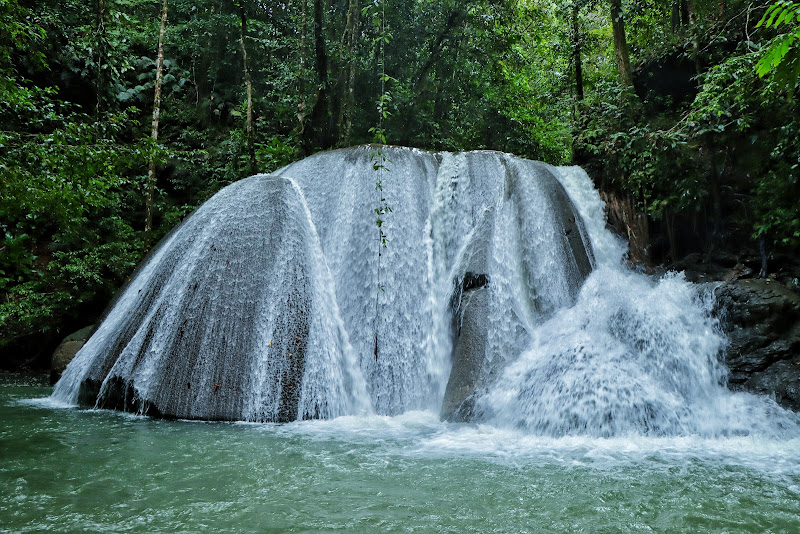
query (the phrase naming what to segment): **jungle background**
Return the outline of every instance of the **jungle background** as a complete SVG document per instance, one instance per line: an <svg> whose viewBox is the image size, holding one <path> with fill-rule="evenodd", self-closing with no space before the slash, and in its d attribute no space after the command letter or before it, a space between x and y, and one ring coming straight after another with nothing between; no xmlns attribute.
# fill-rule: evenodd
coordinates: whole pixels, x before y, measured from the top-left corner
<svg viewBox="0 0 800 534"><path fill-rule="evenodd" d="M557 165L578 164L587 169L607 202L610 222L630 243L628 261L641 270L694 269L720 276L768 276L797 289L800 231L800 113L795 95L800 65L800 3L701 0L309 0L274 2L219 0L0 0L0 370L46 368L54 346L69 332L94 322L152 245L218 189L257 172L269 172L319 150L375 142L451 151L493 149Z"/></svg>

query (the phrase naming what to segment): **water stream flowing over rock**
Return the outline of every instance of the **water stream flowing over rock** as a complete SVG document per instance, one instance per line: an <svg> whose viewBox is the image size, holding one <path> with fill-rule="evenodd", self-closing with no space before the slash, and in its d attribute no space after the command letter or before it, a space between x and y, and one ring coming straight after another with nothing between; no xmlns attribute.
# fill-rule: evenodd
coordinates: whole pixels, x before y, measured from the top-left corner
<svg viewBox="0 0 800 534"><path fill-rule="evenodd" d="M574 167L554 167L496 152L438 153L382 146L389 171L374 170L374 147L359 147L317 154L268 175L253 176L223 189L170 234L141 266L99 328L68 367L53 394L60 401L182 418L222 420L283 421L372 413L394 415L411 410L433 410L449 421L486 421L549 435L580 433L603 436L634 432L664 435L745 433L759 425L780 431L796 425L796 420L767 399L726 391L726 370L717 360L724 340L710 314L711 295L700 296L677 275L655 282L620 266L624 246L606 230L602 203L584 171ZM394 210L383 218L389 245L381 248L375 210L382 200Z"/></svg>

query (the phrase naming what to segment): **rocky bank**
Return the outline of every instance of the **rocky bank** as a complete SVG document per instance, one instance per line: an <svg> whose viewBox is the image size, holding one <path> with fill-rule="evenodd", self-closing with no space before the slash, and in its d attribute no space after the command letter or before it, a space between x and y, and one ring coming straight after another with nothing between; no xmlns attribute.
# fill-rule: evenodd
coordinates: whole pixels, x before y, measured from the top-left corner
<svg viewBox="0 0 800 534"><path fill-rule="evenodd" d="M730 371L728 386L734 390L741 390L772 396L781 406L800 412L800 294L775 281L755 279L742 279L713 284L716 298L715 311L729 342L723 357Z"/></svg>

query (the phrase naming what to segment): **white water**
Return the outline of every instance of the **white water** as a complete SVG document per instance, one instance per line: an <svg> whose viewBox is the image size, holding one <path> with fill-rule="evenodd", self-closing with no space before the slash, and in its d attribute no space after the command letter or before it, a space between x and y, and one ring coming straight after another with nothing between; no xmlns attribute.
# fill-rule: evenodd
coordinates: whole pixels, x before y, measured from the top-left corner
<svg viewBox="0 0 800 534"><path fill-rule="evenodd" d="M621 263L624 247L605 227L602 203L588 176L580 168L560 168L562 182L584 218L597 257L597 268L586 280L574 306L561 309L549 319L531 330L531 341L479 402L485 419L495 425L515 427L537 435L559 436L577 434L606 437L635 434L666 436L731 436L798 437L798 418L765 397L731 392L725 387L727 370L718 362L725 340L712 316L713 294L701 294L679 274L671 273L656 281L626 269Z"/></svg>
<svg viewBox="0 0 800 534"><path fill-rule="evenodd" d="M396 415L419 409L438 414L451 373L453 313L477 314L482 333L468 340L481 357L474 380L475 419L510 432L558 438L565 436L798 436L797 418L765 398L728 392L718 356L724 341L709 313L713 296L699 294L677 274L655 282L621 266L624 244L606 230L602 201L580 168L554 168L499 153L432 154L409 149L385 148L390 170L383 178L385 200L395 210L384 218L389 247L379 249L373 209L380 203L369 147L320 154L288 166L272 176L253 177L226 188L203 206L163 243L143 267L57 385L53 396L62 402L77 403L81 385L87 378L102 383L98 405L108 406L120 379L140 401L176 417L269 421L352 415ZM485 300L481 307L450 307L464 273L486 274L490 283L474 292Z"/></svg>

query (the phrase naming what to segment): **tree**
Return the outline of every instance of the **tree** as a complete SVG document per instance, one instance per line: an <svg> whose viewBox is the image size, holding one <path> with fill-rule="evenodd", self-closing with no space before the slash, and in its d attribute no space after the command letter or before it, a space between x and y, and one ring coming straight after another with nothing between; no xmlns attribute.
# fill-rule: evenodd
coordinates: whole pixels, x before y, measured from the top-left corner
<svg viewBox="0 0 800 534"><path fill-rule="evenodd" d="M156 67L156 75L151 132L151 136L154 145L157 143L159 130L159 118L161 110L161 98L163 78L164 62L164 44L166 33L166 28L168 9L168 0L163 0L161 13L157 60ZM153 211L156 177L156 168L155 145L149 159L146 197L145 206L146 210L145 229L146 240L149 241L153 228Z"/></svg>
<svg viewBox="0 0 800 534"><path fill-rule="evenodd" d="M106 53L106 49L108 41L106 27L106 14L105 0L97 0L97 27L96 31L97 41L96 45L97 53L96 68L97 68L96 91L96 114L99 115L103 109L104 98L106 91L106 86L105 73L107 60Z"/></svg>
<svg viewBox="0 0 800 534"><path fill-rule="evenodd" d="M571 36L572 42L572 59L575 81L576 100L579 102L584 99L584 90L583 73L581 51L581 34L579 20L580 0L573 0L571 8L571 20L572 32Z"/></svg>
<svg viewBox="0 0 800 534"><path fill-rule="evenodd" d="M246 110L246 135L250 166L250 172L254 174L257 169L254 142L253 107L253 100L252 96L253 90L253 86L246 46L247 26L247 16L244 1L239 5L240 11L240 43L244 73L245 79L247 112Z"/></svg>
<svg viewBox="0 0 800 534"><path fill-rule="evenodd" d="M321 0L313 0L313 18L314 68L316 79L316 92L308 123L303 130L302 149L303 153L308 154L312 153L317 149L329 148L332 144L331 140L330 115L330 105L329 98L330 86L328 74L329 61L324 31L324 8Z"/></svg>
<svg viewBox="0 0 800 534"><path fill-rule="evenodd" d="M342 93L340 99L340 112L338 124L339 136L339 145L344 146L349 146L351 137L355 102L355 87L357 64L356 47L360 33L360 13L358 0L349 0L346 25L344 30L342 47L345 55L344 67L345 81L342 85Z"/></svg>
<svg viewBox="0 0 800 534"><path fill-rule="evenodd" d="M616 60L620 83L625 91L632 86L633 82L629 57L628 46L626 38L624 17L621 2L621 0L610 0L610 12L612 25L614 46Z"/></svg>

